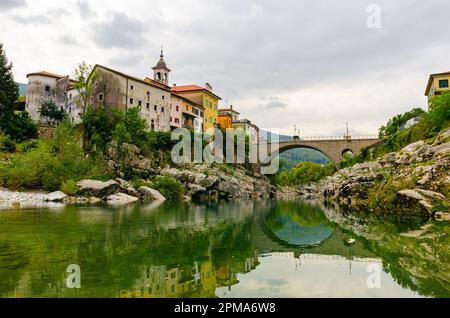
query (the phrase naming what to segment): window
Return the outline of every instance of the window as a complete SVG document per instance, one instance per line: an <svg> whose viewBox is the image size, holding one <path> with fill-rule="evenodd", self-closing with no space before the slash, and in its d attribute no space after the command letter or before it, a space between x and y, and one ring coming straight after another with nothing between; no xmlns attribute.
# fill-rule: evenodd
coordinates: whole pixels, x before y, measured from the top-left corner
<svg viewBox="0 0 450 318"><path fill-rule="evenodd" d="M154 111L158 112L157 111L157 105L154 105Z"/></svg>
<svg viewBox="0 0 450 318"><path fill-rule="evenodd" d="M210 116L209 121L212 125L213 121L212 116L211 118Z"/></svg>
<svg viewBox="0 0 450 318"><path fill-rule="evenodd" d="M99 93L101 94L98 94L98 101L103 101L103 93Z"/></svg>
<svg viewBox="0 0 450 318"><path fill-rule="evenodd" d="M176 118L175 121L175 123L179 124L180 122L179 118Z"/></svg>
<svg viewBox="0 0 450 318"><path fill-rule="evenodd" d="M165 98L165 96L162 96L162 100L166 99Z"/></svg>
<svg viewBox="0 0 450 318"><path fill-rule="evenodd" d="M134 88L133 84L132 86L131 84L130 89L133 90Z"/></svg>
<svg viewBox="0 0 450 318"><path fill-rule="evenodd" d="M179 106L176 106L176 111L179 112Z"/></svg>
<svg viewBox="0 0 450 318"><path fill-rule="evenodd" d="M449 86L449 80L439 80L439 88L448 88Z"/></svg>
<svg viewBox="0 0 450 318"><path fill-rule="evenodd" d="M134 99L132 98L130 98L130 102L128 102L132 105L134 103Z"/></svg>
<svg viewBox="0 0 450 318"><path fill-rule="evenodd" d="M45 92L48 92L46 93L50 92L50 86L46 85L45 88Z"/></svg>
<svg viewBox="0 0 450 318"><path fill-rule="evenodd" d="M150 109L150 104L148 102L146 105L147 110L148 109Z"/></svg>
<svg viewBox="0 0 450 318"><path fill-rule="evenodd" d="M161 107L161 113L164 113L164 107Z"/></svg>
<svg viewBox="0 0 450 318"><path fill-rule="evenodd" d="M203 117L203 111L200 111L200 116Z"/></svg>
<svg viewBox="0 0 450 318"><path fill-rule="evenodd" d="M170 122L172 122L172 117L170 117Z"/></svg>
<svg viewBox="0 0 450 318"><path fill-rule="evenodd" d="M69 94L69 100L72 100L72 94Z"/></svg>
<svg viewBox="0 0 450 318"><path fill-rule="evenodd" d="M140 99L138 102L138 106L141 107L142 106L142 102Z"/></svg>

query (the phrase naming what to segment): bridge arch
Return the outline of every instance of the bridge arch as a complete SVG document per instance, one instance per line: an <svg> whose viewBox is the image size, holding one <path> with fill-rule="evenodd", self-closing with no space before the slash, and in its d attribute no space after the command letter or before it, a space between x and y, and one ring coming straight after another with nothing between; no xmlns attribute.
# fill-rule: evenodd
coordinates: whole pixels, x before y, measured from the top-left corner
<svg viewBox="0 0 450 318"><path fill-rule="evenodd" d="M335 166L338 170L340 168L340 164L343 159L343 154L347 151L351 151L356 156L360 154L362 148L373 145L379 142L378 137L361 137L353 138L349 136L344 137L313 138L307 139L296 139L288 141L283 141L276 143L267 143L259 144L259 147L264 144L271 159L272 159L277 155L288 150L298 148L308 148L316 150L324 154Z"/></svg>

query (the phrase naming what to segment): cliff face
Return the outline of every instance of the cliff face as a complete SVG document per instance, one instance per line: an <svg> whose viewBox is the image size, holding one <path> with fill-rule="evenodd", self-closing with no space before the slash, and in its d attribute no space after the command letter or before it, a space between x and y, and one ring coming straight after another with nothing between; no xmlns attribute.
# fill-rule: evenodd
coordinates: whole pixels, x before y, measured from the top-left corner
<svg viewBox="0 0 450 318"><path fill-rule="evenodd" d="M432 214L437 213L437 217L449 217L445 213L449 212L450 184L450 129L441 133L434 141L420 141L409 145L400 151L387 154L375 161L360 164L338 171L335 175L326 178L319 183L313 186L302 187L299 191L303 196L318 197L328 200L333 200L345 206L383 212L401 212L417 214Z"/></svg>

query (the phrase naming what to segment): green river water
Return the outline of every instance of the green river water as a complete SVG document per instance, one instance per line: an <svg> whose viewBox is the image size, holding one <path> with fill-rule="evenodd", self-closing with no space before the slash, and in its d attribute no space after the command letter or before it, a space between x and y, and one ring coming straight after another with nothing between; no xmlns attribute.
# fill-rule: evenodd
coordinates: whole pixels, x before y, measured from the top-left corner
<svg viewBox="0 0 450 318"><path fill-rule="evenodd" d="M450 297L450 230L448 225L438 223L423 217L402 216L393 214L381 215L348 211L314 202L292 201L246 201L209 204L180 203L142 204L114 208L105 206L89 207L67 207L27 210L0 211L0 297L266 297ZM70 289L67 285L67 267L72 264L79 265L81 288Z"/></svg>

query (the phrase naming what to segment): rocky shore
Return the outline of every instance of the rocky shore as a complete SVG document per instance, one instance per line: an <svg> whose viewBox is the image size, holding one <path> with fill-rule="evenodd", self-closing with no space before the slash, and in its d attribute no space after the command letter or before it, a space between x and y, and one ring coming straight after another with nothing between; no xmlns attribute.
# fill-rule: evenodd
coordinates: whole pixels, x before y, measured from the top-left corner
<svg viewBox="0 0 450 318"><path fill-rule="evenodd" d="M432 141L420 141L409 145L400 151L388 154L372 162L357 164L350 168L342 169L332 176L324 179L316 184L303 186L293 190L304 198L315 198L325 200L335 201L341 205L359 209L369 210L379 212L393 212L432 215L440 219L449 219L450 193L450 128Z"/></svg>
<svg viewBox="0 0 450 318"><path fill-rule="evenodd" d="M182 167L172 167L168 166L158 171L157 175L171 177L179 181L185 188L184 201L199 200L244 199L270 198L275 196L276 189L267 178L242 167L195 165L186 165ZM59 207L67 204L78 205L105 203L112 205L122 205L140 201L165 201L166 199L160 192L147 186L134 187L129 181L118 178L106 182L95 180L82 180L77 183L77 194L71 197L60 191L50 193L36 192L23 192L0 189L0 208L6 209L17 208Z"/></svg>

